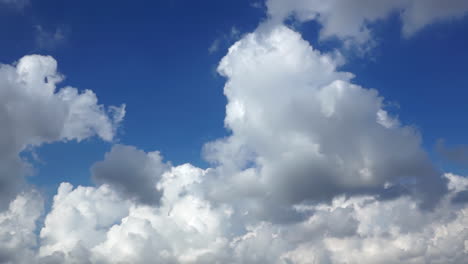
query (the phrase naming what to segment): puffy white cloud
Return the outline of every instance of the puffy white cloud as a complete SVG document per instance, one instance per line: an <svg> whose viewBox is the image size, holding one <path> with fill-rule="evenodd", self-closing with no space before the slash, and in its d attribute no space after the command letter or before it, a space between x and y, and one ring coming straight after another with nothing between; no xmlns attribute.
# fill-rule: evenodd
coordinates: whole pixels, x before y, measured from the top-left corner
<svg viewBox="0 0 468 264"><path fill-rule="evenodd" d="M37 246L37 239L35 231L37 222L43 211L43 202L41 196L36 192L32 191L19 194L9 205L8 209L0 213L0 263L12 263L25 264L30 263L35 257L35 250Z"/></svg>
<svg viewBox="0 0 468 264"><path fill-rule="evenodd" d="M468 255L467 243L468 239L467 207L455 205L450 202L450 197L457 193L453 192L444 198L439 207L433 211L420 210L414 200L408 197L401 197L394 200L380 201L373 196L363 196L346 199L342 197L335 198L331 203L321 204L299 208L297 210L308 211L312 214L304 221L290 225L276 225L261 223L252 228L244 235L239 237L231 242L235 245L235 263L401 263L463 263Z"/></svg>
<svg viewBox="0 0 468 264"><path fill-rule="evenodd" d="M444 182L438 171L433 168L421 146L420 136L413 128L400 125L399 121L385 112L383 100L375 90L366 89L351 83L352 74L338 71L339 62L334 55L322 54L310 46L299 34L284 26L262 28L246 36L230 48L229 52L221 61L218 70L227 80L224 90L227 100L225 126L232 131L232 136L207 144L204 155L217 166L213 173L214 183L208 191L214 200L223 201L248 199L239 206L261 217L285 218L294 216L286 213L292 205L306 201L325 201L342 194L376 193L387 196L394 192L408 192L420 195L426 204L433 204L444 191Z"/></svg>
<svg viewBox="0 0 468 264"><path fill-rule="evenodd" d="M5 205L16 193L22 183L22 178L28 173L28 164L18 156L29 147L36 147L46 143L58 141L76 140L80 141L89 137L96 135L107 141L111 141L115 135L117 127L125 114L125 106L105 108L97 103L97 97L90 89L80 92L75 88L67 86L58 90L56 85L64 78L57 70L57 61L49 56L30 55L22 58L13 65L0 65L0 123L2 128L0 132L0 204Z"/></svg>
<svg viewBox="0 0 468 264"><path fill-rule="evenodd" d="M36 244L35 223L42 211L42 200L35 194L21 195L10 205L10 209L0 215L0 232L2 240L2 259L16 263L97 263L225 263L246 264L273 263L284 264L297 263L351 263L463 263L468 256L468 208L466 204L451 203L451 198L466 190L466 178L451 174L446 175L450 186L458 186L449 191L433 211L421 210L415 200L408 196L390 200L381 200L375 196L336 197L329 203L295 206L294 210L300 211L307 216L301 221L281 224L261 221L249 223L242 220L243 211L234 210L229 204L216 204L205 199L200 185L211 178L206 178L208 171L185 164L171 169L164 173L157 187L164 190L160 206L142 205L126 199L106 185L98 187L74 187L64 182L59 188L40 234L40 244Z"/></svg>
<svg viewBox="0 0 468 264"><path fill-rule="evenodd" d="M173 168L162 176L158 188L165 190L159 206L142 205L123 198L106 184L98 187L78 187L74 189L69 183L62 183L54 200L52 211L47 215L44 226L41 231L41 244L40 251L41 261L73 263L78 260L82 263L159 263L214 263L220 256L219 251L226 247L228 240L224 237L225 231L229 228L228 219L232 213L227 206L219 206L215 208L209 202L196 194L194 183L201 181L205 171L187 164Z"/></svg>
<svg viewBox="0 0 468 264"><path fill-rule="evenodd" d="M159 152L154 152L146 153L131 146L119 145L115 145L110 152L106 154L105 160L94 164L92 168L93 178L97 183L105 183L124 193L127 197L136 199L141 202L148 204L158 204L161 196L161 191L157 190L156 186L160 179L163 172L170 168L168 165L163 163Z"/></svg>
<svg viewBox="0 0 468 264"><path fill-rule="evenodd" d="M268 13L276 23L280 23L289 16L293 15L301 21L317 20L323 27L319 35L323 38L335 36L343 40L351 39L360 43L364 43L370 40L371 34L371 28L369 25L378 21L386 18L393 13L398 14L402 21L403 26L402 31L405 36L409 36L428 25L435 22L445 21L465 16L468 10L468 2L463 0L381 0L377 1L369 0L332 0L328 1L314 0L268 0L267 5Z"/></svg>
<svg viewBox="0 0 468 264"><path fill-rule="evenodd" d="M106 233L109 228L120 221L128 213L130 206L129 202L121 198L112 190L108 186L104 185L98 188L81 186L74 189L72 185L68 183L62 183L59 188L57 194L54 198L52 209L45 219L44 226L40 232L41 241L40 256L46 256L51 255L55 252L61 252L66 255L82 248L89 249L105 240Z"/></svg>

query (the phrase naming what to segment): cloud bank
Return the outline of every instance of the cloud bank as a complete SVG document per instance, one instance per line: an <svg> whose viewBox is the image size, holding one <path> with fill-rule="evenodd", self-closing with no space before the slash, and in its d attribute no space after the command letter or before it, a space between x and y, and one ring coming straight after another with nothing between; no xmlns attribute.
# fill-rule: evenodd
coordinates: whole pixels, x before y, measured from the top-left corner
<svg viewBox="0 0 468 264"><path fill-rule="evenodd" d="M295 13L300 20L317 19L324 25L322 34L340 35L333 25L345 24L362 28L364 22L383 18L393 9L400 8L405 27L412 33L437 18L460 17L459 12L418 9L427 18L410 23L418 17L404 18L410 2L417 9L418 1L388 1L378 6L366 1L354 1L368 7L368 13L351 10L344 1L332 1L319 5L319 1L294 1L289 7L280 1L267 1L271 19L237 41L219 63L218 72L227 79L224 91L227 98L225 125L231 135L206 144L202 152L212 167L204 169L187 164L176 166L164 161L159 151L146 152L131 146L117 144L99 161L92 166L91 173L96 186L74 186L68 182L60 184L49 211L44 211L43 196L32 188L25 188L23 180L32 166L20 155L32 148L57 141L82 140L96 135L107 141L112 141L125 114L125 107L105 107L98 104L96 95L88 90L81 92L72 87L56 88L63 76L57 72L57 63L52 57L33 55L24 57L14 64L0 66L0 122L5 126L0 132L0 200L4 205L0 215L0 263L96 263L192 263L278 264L333 263L464 263L468 257L468 207L463 198L468 191L468 181L465 177L441 172L433 165L422 147L419 132L385 111L385 100L376 91L352 84L353 74L338 70L344 59L337 53L323 53L313 48L299 33L281 24L286 17ZM465 3L451 1L462 11Z"/></svg>

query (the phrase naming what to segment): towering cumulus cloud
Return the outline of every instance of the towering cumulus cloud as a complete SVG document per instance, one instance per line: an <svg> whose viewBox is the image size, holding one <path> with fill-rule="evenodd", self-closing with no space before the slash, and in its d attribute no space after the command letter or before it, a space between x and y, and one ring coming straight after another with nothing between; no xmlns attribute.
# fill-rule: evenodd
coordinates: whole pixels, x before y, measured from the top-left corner
<svg viewBox="0 0 468 264"><path fill-rule="evenodd" d="M282 23L285 18L293 14L300 20L317 19L323 26L322 35L366 40L367 23L383 18L394 10L400 10L405 34L411 34L433 20L460 17L466 7L463 2L447 1L459 7L457 11L448 4L439 10L418 7L423 1L354 1L356 5L367 5L368 11L363 13L350 8L348 1L289 1L269 0L267 4L270 19L235 43L219 64L218 71L226 80L224 91L227 98L225 126L230 136L207 143L203 150L204 157L210 162L212 168L202 169L187 163L177 166L164 162L159 152L146 152L131 146L116 145L99 161L92 166L91 173L96 186L74 186L69 183L62 183L53 199L50 211L44 213L42 199L36 191L19 190L30 165L19 156L29 148L56 141L81 140L96 135L110 142L125 113L125 107L104 107L97 104L96 96L90 91L80 92L69 86L56 91L56 84L63 78L56 70L56 61L50 57L26 56L13 66L5 65L0 68L0 120L6 129L0 130L0 188L5 208L0 214L0 263L79 263L105 264L124 263L147 264L152 263L171 264L222 263L245 264L339 264L442 263L463 264L468 258L468 207L464 198L468 192L468 178L439 171L431 162L421 145L421 138L417 130L401 122L386 111L384 99L376 91L353 84L353 74L338 70L345 59L337 52L327 54L314 49L302 36Z"/></svg>
<svg viewBox="0 0 468 264"><path fill-rule="evenodd" d="M207 145L206 154L209 159L220 165L219 170L220 181L212 194L217 198L230 200L236 197L245 197L260 201L252 210L257 213L263 210L276 210L265 214L275 214L279 217L285 217L282 207L287 209L296 204L307 201L321 201L328 200L337 195L344 194L404 192L416 188L429 188L417 191L426 198L437 199L444 190L444 184L438 172L433 169L420 145L420 137L413 129L400 125L398 120L389 116L383 107L383 100L375 90L366 89L350 83L353 74L337 71L336 59L313 49L299 34L284 25L250 34L230 48L228 55L222 59L218 71L227 78L225 93L228 99L225 124L232 132L232 136Z"/></svg>

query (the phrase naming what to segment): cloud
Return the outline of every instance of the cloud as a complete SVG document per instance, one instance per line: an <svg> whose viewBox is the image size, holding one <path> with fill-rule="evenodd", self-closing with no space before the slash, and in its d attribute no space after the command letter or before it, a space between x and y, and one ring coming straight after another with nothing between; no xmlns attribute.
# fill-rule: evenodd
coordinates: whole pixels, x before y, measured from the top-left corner
<svg viewBox="0 0 468 264"><path fill-rule="evenodd" d="M219 260L219 251L226 249L228 241L224 236L228 227L227 220L231 213L226 206L213 207L210 202L197 195L196 191L191 190L196 182L200 182L205 172L188 164L172 168L162 176L158 187L164 190L160 206L144 205L128 199L107 185L97 187L78 187L74 189L72 185L64 183L59 187L58 194L54 197L53 210L46 216L45 224L40 233L41 245L39 252L41 260L58 261L62 263L88 263L202 263L214 263Z"/></svg>
<svg viewBox="0 0 468 264"><path fill-rule="evenodd" d="M98 183L105 183L124 193L128 198L134 198L143 203L157 205L161 197L161 192L155 188L162 175L169 167L168 165L163 163L159 152L154 152L146 153L131 146L115 145L110 152L106 154L105 160L94 164L92 168L93 179Z"/></svg>
<svg viewBox="0 0 468 264"><path fill-rule="evenodd" d="M43 214L43 201L41 196L35 191L20 193L9 205L8 209L0 213L0 263L29 263L30 260L35 258L35 250L37 247L37 240L35 231L38 219Z"/></svg>
<svg viewBox="0 0 468 264"><path fill-rule="evenodd" d="M423 203L434 204L444 192L444 182L440 174L432 165L421 146L420 136L412 127L402 126L399 121L385 113L383 98L374 90L366 89L351 83L352 74L338 71L339 62L333 54L322 54L310 46L299 34L284 26L279 26L272 29L260 29L246 36L230 48L229 52L221 61L218 70L227 79L224 91L227 98L225 125L233 134L229 137L206 144L205 155L216 167L213 177L216 183L208 191L215 200L250 200L239 207L251 209L252 213L261 215L267 219L293 217L292 213L285 213L295 204L311 201L327 201L338 195L350 195L370 193L383 194L391 190L406 190L422 199Z"/></svg>
<svg viewBox="0 0 468 264"><path fill-rule="evenodd" d="M241 34L239 30L234 26L233 26L228 34L224 34L214 40L208 49L208 53L212 54L218 51L223 46L231 45L234 41L236 41L240 38Z"/></svg>
<svg viewBox="0 0 468 264"><path fill-rule="evenodd" d="M5 207L16 194L24 183L23 179L31 170L30 165L20 157L20 153L32 147L37 147L43 144L61 141L75 140L80 141L95 135L107 141L112 141L117 128L125 113L125 106L105 108L97 103L97 97L90 89L80 92L75 88L69 86L59 89L55 86L64 78L57 70L57 62L50 56L29 55L22 58L13 65L0 65L0 121L2 128L0 132L0 205Z"/></svg>
<svg viewBox="0 0 468 264"><path fill-rule="evenodd" d="M214 166L205 170L187 164L175 167L163 163L159 152L147 153L130 146L116 145L101 162L93 165L93 177L100 187L73 187L67 183L61 186L41 233L40 259L62 263L114 263L118 262L135 263L340 263L344 258L350 263L429 263L437 260L443 263L461 263L467 257L466 203L452 202L466 191L466 178L451 174L443 175L434 168L421 146L421 137L415 129L404 125L385 111L384 99L375 91L352 84L353 74L336 70L344 60L339 54L323 54L316 50L296 32L284 26L267 27L262 25L254 32L245 36L231 47L217 69L226 79L225 94L227 98L225 125L232 135L205 145L205 156ZM420 205L432 205L430 211Z"/></svg>
<svg viewBox="0 0 468 264"><path fill-rule="evenodd" d="M2 4L14 7L20 9L22 9L31 3L30 2L29 0L0 0L0 4Z"/></svg>
<svg viewBox="0 0 468 264"><path fill-rule="evenodd" d="M214 40L208 49L208 51L210 54L214 53L219 50L220 40L219 38L218 38Z"/></svg>
<svg viewBox="0 0 468 264"><path fill-rule="evenodd" d="M294 0L290 1L280 0L268 0L267 3L268 14L275 23L281 23L290 16L294 15L298 20L303 21L316 20L323 26L320 33L321 38L337 37L343 40L351 40L361 44L365 43L371 40L372 23L385 19L392 14L398 14L403 24L402 31L404 36L409 37L426 26L436 22L447 21L465 16L468 10L468 2L463 0L383 0L379 1L365 0L333 0L329 1L311 0Z"/></svg>
<svg viewBox="0 0 468 264"><path fill-rule="evenodd" d="M68 35L69 35L70 29L64 26L59 26L53 30L49 31L45 29L40 25L36 25L35 27L36 33L36 44L39 49L46 50L52 50L57 48L57 47L65 42Z"/></svg>
<svg viewBox="0 0 468 264"><path fill-rule="evenodd" d="M121 198L112 190L107 186L102 186L98 188L90 187L78 187L74 190L72 185L68 183L62 183L59 188L51 210L45 219L44 227L40 231L41 244L39 251L39 256L46 256L53 255L54 252L61 252L67 255L72 255L80 251L85 252L90 248L96 245L105 238L108 229L127 215L129 211L130 203Z"/></svg>
<svg viewBox="0 0 468 264"><path fill-rule="evenodd" d="M451 203L451 199L459 193L467 190L468 182L466 178L451 174L446 176L451 187L437 208L431 211L421 210L416 202L409 196L382 201L375 196L336 197L329 203L319 203L307 206L299 206L294 209L307 215L302 222L279 224L261 221L250 223L240 220L243 212L235 210L227 204L217 205L203 198L197 183L204 183L207 171L185 164L171 169L163 175L159 186L165 190L159 207L142 205L126 199L106 185L98 187L76 187L64 182L59 188L38 239L34 224L42 211L41 200L33 194L23 194L10 204L10 209L0 215L0 232L3 241L0 252L7 253L0 256L16 263L142 263L229 263L242 264L275 263L282 264L297 263L341 263L344 258L349 264L358 263L463 263L468 256L466 223L468 219L468 207L464 204Z"/></svg>
<svg viewBox="0 0 468 264"><path fill-rule="evenodd" d="M445 141L446 140L441 139L437 141L436 147L436 151L445 159L452 162L463 165L464 166L468 166L468 146L464 145L460 145L452 147L450 147L446 146Z"/></svg>

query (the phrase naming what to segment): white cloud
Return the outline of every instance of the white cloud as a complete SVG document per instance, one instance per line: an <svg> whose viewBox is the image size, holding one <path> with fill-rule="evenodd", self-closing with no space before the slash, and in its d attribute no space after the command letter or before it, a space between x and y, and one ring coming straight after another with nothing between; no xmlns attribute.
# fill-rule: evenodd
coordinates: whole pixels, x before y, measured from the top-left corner
<svg viewBox="0 0 468 264"><path fill-rule="evenodd" d="M111 189L105 185L98 188L90 187L78 187L74 190L72 185L68 183L62 183L59 188L57 194L54 198L53 207L45 219L44 227L40 231L41 242L40 255L45 256L51 255L55 252L71 253L81 247L85 249L89 249L105 240L107 230L129 213L130 203L121 198Z"/></svg>
<svg viewBox="0 0 468 264"><path fill-rule="evenodd" d="M78 187L73 190L71 185L66 183L61 185L55 198L52 211L47 215L44 227L41 231L41 243L40 254L43 260L55 258L64 263L72 263L76 255L95 263L214 263L218 256L219 251L227 246L227 240L223 235L228 227L227 220L231 213L225 205L215 208L207 201L196 195L196 191L191 191L192 185L200 180L206 172L187 164L173 168L162 176L159 186L164 192L160 206L141 205L119 197L120 192L115 192L105 184L98 188L90 187Z"/></svg>
<svg viewBox="0 0 468 264"><path fill-rule="evenodd" d="M111 108L107 111L102 105L98 105L96 96L90 89L80 92L75 88L67 86L58 90L56 86L64 77L57 71L57 62L50 56L29 55L22 58L13 65L0 65L0 123L2 127L0 131L0 187L1 191L0 204L4 206L14 197L21 186L23 177L29 172L28 164L18 156L29 147L36 147L46 143L58 141L76 140L80 141L90 137L96 135L107 141L111 141L115 135L118 125L125 113L125 106Z"/></svg>
<svg viewBox="0 0 468 264"><path fill-rule="evenodd" d="M37 246L37 240L35 231L37 222L43 211L43 202L41 196L36 192L32 191L32 192L21 193L11 202L8 209L0 213L0 263L9 263L28 264L35 256L35 250Z"/></svg>
<svg viewBox="0 0 468 264"><path fill-rule="evenodd" d="M405 36L410 36L431 23L446 21L453 19L460 18L466 15L468 10L468 2L464 0L381 0L377 1L367 0L332 0L328 1L314 0L267 0L267 6L268 12L274 22L280 23L289 16L293 15L301 21L315 20L319 22L323 27L320 33L321 38L326 38L335 36L343 40L351 39L360 43L365 43L371 40L371 28L369 25L378 21L386 18L393 13L398 14L402 20L403 26L402 31Z"/></svg>
<svg viewBox="0 0 468 264"><path fill-rule="evenodd" d="M42 211L41 201L35 194L21 195L10 205L10 209L0 215L0 232L2 240L2 257L15 263L142 263L228 263L243 264L276 263L280 264L301 263L343 263L343 258L349 263L451 263L462 264L468 256L468 229L468 206L451 203L451 198L467 189L459 184L465 178L451 174L446 176L452 185L458 186L443 197L438 207L431 211L421 210L416 202L409 196L383 201L374 196L336 197L329 203L299 206L295 208L306 215L304 219L295 223L279 224L261 221L249 223L242 220L243 211L234 210L229 204L217 204L205 199L199 184L205 184L207 171L185 164L171 169L163 175L158 187L164 190L160 207L141 205L126 199L106 185L99 187L73 187L66 182L61 185L54 199L51 212L47 215L39 238L35 237L35 223Z"/></svg>
<svg viewBox="0 0 468 264"><path fill-rule="evenodd" d="M383 100L375 90L366 89L351 83L352 74L337 71L338 64L333 55L323 54L311 47L299 34L284 26L279 26L272 29L260 29L246 36L230 48L228 55L222 59L218 71L228 79L224 90L227 100L225 126L233 132L231 136L208 144L205 149L206 157L218 166L213 174L216 182L209 191L214 200L248 199L248 204L240 203L240 207L247 208L262 217L282 218L293 215L285 213L292 205L307 201L325 201L342 194L352 195L362 193L389 193L386 187L391 182L393 191L408 191L418 195L429 204L433 204L444 191L444 183L438 172L432 166L421 146L419 133L410 127L400 125L397 119L389 116L384 110Z"/></svg>

